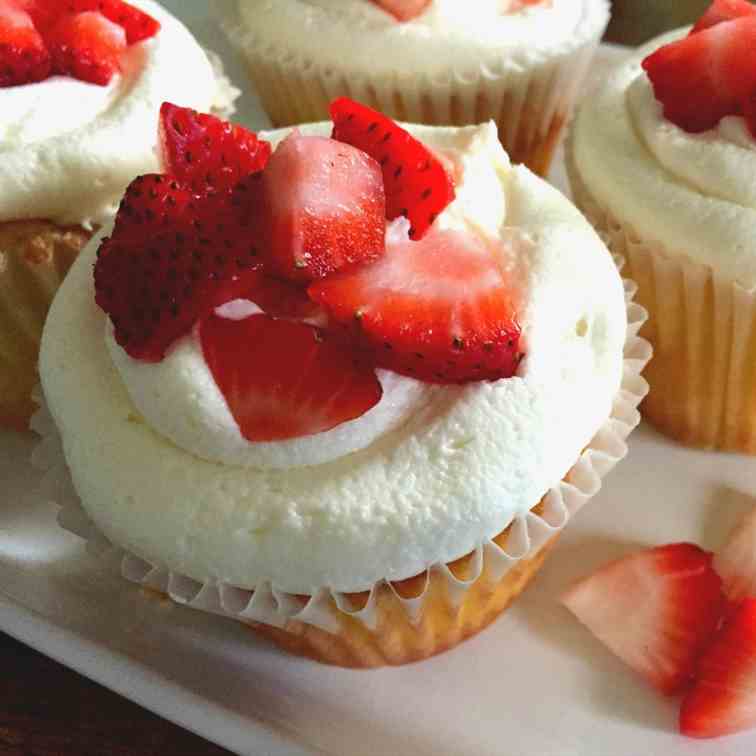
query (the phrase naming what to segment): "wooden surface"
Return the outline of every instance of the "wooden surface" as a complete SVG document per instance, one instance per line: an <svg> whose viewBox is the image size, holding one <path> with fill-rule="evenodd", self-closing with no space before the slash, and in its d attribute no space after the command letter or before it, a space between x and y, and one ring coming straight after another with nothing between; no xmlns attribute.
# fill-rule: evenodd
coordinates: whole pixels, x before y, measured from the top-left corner
<svg viewBox="0 0 756 756"><path fill-rule="evenodd" d="M228 752L164 720L8 637L0 632L0 756L230 756Z"/></svg>

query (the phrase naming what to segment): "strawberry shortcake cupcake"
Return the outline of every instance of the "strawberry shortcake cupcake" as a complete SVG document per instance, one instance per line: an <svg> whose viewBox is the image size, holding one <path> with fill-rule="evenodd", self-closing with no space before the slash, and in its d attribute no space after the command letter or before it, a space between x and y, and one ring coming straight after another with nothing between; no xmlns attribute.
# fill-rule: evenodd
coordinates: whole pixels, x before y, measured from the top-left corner
<svg viewBox="0 0 756 756"><path fill-rule="evenodd" d="M75 256L97 227L114 214L124 189L135 174L157 168L155 125L161 103L168 99L203 109L231 107L235 92L186 29L152 0L0 0L0 425L25 428L32 409L30 391L36 380L36 359L42 324L52 296Z"/></svg>
<svg viewBox="0 0 756 756"><path fill-rule="evenodd" d="M600 487L601 478L626 451L625 438L637 422L648 345L635 335L643 319L598 236L565 197L524 168L511 166L492 123L464 128L407 127L343 97L331 105L333 121L259 135L168 103L161 110L162 172L138 177L128 188L117 216L82 253L53 303L43 336L39 371L51 418L37 417L48 467L74 483L60 519L121 565L123 575L195 607L236 617L291 651L334 664L363 667L405 663L438 653L483 628L525 587L568 518Z"/></svg>
<svg viewBox="0 0 756 756"><path fill-rule="evenodd" d="M653 41L636 52L606 81L595 97L582 105L572 133L569 161L575 200L606 238L611 249L627 258L631 276L639 284L639 300L651 315L644 333L655 346L655 356L648 372L651 391L644 405L645 414L660 430L689 445L756 453L756 168L756 6L744 0L716 0L693 29L679 29Z"/></svg>
<svg viewBox="0 0 756 756"><path fill-rule="evenodd" d="M372 0L238 0L239 18L235 20L233 34L247 60L253 81L276 127L325 118L330 100L340 95L353 97L398 119L434 125L465 125L495 119L500 139L513 162L526 164L541 176L546 174L564 123L568 120L580 85L610 16L608 0Z"/></svg>

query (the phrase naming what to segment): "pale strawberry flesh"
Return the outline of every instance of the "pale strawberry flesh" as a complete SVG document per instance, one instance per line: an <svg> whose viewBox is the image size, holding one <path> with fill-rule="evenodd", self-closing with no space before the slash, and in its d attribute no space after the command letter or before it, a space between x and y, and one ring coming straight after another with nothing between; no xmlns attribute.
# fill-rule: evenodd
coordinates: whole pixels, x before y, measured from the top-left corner
<svg viewBox="0 0 756 756"><path fill-rule="evenodd" d="M404 22L409 21L423 13L430 4L431 0L371 0L376 5L396 18L397 21Z"/></svg>
<svg viewBox="0 0 756 756"><path fill-rule="evenodd" d="M723 22L728 21L747 16L756 16L756 6L748 0L714 0L711 5L695 25L690 34L694 34Z"/></svg>
<svg viewBox="0 0 756 756"><path fill-rule="evenodd" d="M351 146L328 138L300 135L295 132L280 144L270 159L258 182L250 182L251 215L258 219L257 227L263 230L265 263L270 273L295 282L306 283L322 278L342 268L376 259L383 253L385 232L385 198L381 170L375 161L363 152Z"/></svg>
<svg viewBox="0 0 756 756"><path fill-rule="evenodd" d="M690 683L697 660L718 626L724 607L720 578L712 568L712 555L692 544L680 543L655 548L628 556L606 566L573 586L562 598L564 605L609 649L657 689L666 694L681 692Z"/></svg>
<svg viewBox="0 0 756 756"><path fill-rule="evenodd" d="M751 597L744 600L725 620L724 624L702 656L697 666L695 685L683 700L680 713L679 728L682 734L696 738L711 738L731 734L756 727L756 598Z"/></svg>
<svg viewBox="0 0 756 756"><path fill-rule="evenodd" d="M162 164L166 172L187 183L198 194L227 191L248 175L263 169L270 155L271 148L269 143L259 139L255 133L208 114L201 113L166 102L161 107L159 128Z"/></svg>
<svg viewBox="0 0 756 756"><path fill-rule="evenodd" d="M756 596L756 507L745 514L734 527L727 540L714 557L713 566L722 579L724 591L729 600L736 603L748 596Z"/></svg>
<svg viewBox="0 0 756 756"><path fill-rule="evenodd" d="M434 230L416 243L407 238L406 221L398 221L399 228L393 228L388 235L385 254L374 263L332 276L309 287L310 296L324 307L336 322L341 323L353 338L370 350L380 366L429 382L458 383L475 380L495 380L513 375L521 358L519 346L520 329L515 314L512 285L503 273L506 253L499 242L463 232Z"/></svg>
<svg viewBox="0 0 756 756"><path fill-rule="evenodd" d="M8 4L0 3L0 88L14 86L41 81L49 76L51 69L50 55L39 33L35 28L31 18L25 11Z"/></svg>
<svg viewBox="0 0 756 756"><path fill-rule="evenodd" d="M330 110L333 121L333 138L352 145L365 152L378 162L383 172L386 200L386 217L390 220L403 216L410 220L410 238L421 239L440 213L455 199L454 183L441 160L430 150L387 116L342 96L333 101Z"/></svg>
<svg viewBox="0 0 756 756"><path fill-rule="evenodd" d="M379 402L382 390L370 362L362 363L352 352L329 338L328 334L312 326L273 318L266 315L254 315L242 320L232 320L211 316L201 322L199 331L204 357L244 437L251 442L280 441L324 432L344 422L358 418Z"/></svg>

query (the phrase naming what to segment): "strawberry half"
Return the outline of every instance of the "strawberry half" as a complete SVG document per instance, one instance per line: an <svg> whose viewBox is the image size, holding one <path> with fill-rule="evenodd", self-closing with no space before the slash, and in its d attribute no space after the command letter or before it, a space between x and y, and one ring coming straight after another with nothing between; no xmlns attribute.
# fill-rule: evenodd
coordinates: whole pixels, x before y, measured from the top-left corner
<svg viewBox="0 0 756 756"><path fill-rule="evenodd" d="M376 5L396 18L399 22L406 22L420 15L430 4L430 0L370 0Z"/></svg>
<svg viewBox="0 0 756 756"><path fill-rule="evenodd" d="M748 596L756 596L756 507L743 516L733 529L723 547L716 553L713 563L714 568L722 579L724 592L730 601L737 602Z"/></svg>
<svg viewBox="0 0 756 756"><path fill-rule="evenodd" d="M309 287L310 296L324 307L336 321L346 326L352 336L372 352L378 364L398 372L430 382L456 383L474 380L495 380L513 375L521 358L519 347L520 329L514 313L512 289L504 272L503 251L499 242L452 230L433 230L417 243L407 239L407 220L399 220L388 230L385 254L375 262L336 274Z"/></svg>
<svg viewBox="0 0 756 756"><path fill-rule="evenodd" d="M269 271L288 280L305 283L324 277L343 267L375 259L383 253L385 233L385 198L381 169L375 161L363 152L347 144L323 137L302 136L295 132L279 145L258 180L246 181L249 189L250 214L258 219L256 226L263 233L265 262Z"/></svg>
<svg viewBox="0 0 756 756"><path fill-rule="evenodd" d="M613 562L573 586L562 598L563 604L600 640L615 654L665 695L680 692L690 681L697 659L717 628L723 609L721 581L711 565L712 555L692 544L680 543L650 549Z"/></svg>
<svg viewBox="0 0 756 756"><path fill-rule="evenodd" d="M159 22L139 9L121 0L34 0L41 5L53 6L56 12L60 14L66 13L75 14L90 11L97 11L110 21L122 27L126 33L127 43L131 45L156 35L161 28Z"/></svg>
<svg viewBox="0 0 756 756"><path fill-rule="evenodd" d="M20 8L6 2L0 2L0 88L25 84L43 80L49 76L51 69L51 62L49 53L29 14Z"/></svg>
<svg viewBox="0 0 756 756"><path fill-rule="evenodd" d="M712 738L756 727L756 598L748 598L726 619L724 625L704 653L698 665L696 684L682 702L679 721L680 733L697 738Z"/></svg>
<svg viewBox="0 0 756 756"><path fill-rule="evenodd" d="M352 353L330 339L328 334L312 326L272 318L266 315L253 315L243 320L233 320L212 316L202 321L199 331L204 357L244 437L253 442L282 440L320 433L364 414L380 400L382 391L371 364L359 362Z"/></svg>
<svg viewBox="0 0 756 756"><path fill-rule="evenodd" d="M403 216L410 220L410 238L421 239L436 218L455 197L453 180L433 152L388 117L343 96L333 101L329 109L334 123L332 138L350 144L371 156L382 167L386 197L386 217L390 220Z"/></svg>
<svg viewBox="0 0 756 756"><path fill-rule="evenodd" d="M713 128L725 115L743 115L746 101L756 93L756 66L753 62L756 45L756 14L713 25L685 38L662 47L646 58L642 64L652 82L656 99L663 104L665 118L688 132L697 133Z"/></svg>
<svg viewBox="0 0 756 756"><path fill-rule="evenodd" d="M131 185L117 219L113 236L102 243L94 271L96 302L110 317L115 329L115 339L131 357L148 361L160 361L173 342L188 332L199 319L211 313L214 308L241 296L251 288L258 285L257 271L260 267L258 251L250 237L239 228L216 223L217 209L213 203L189 202L182 189L164 176L146 176Z"/></svg>
<svg viewBox="0 0 756 756"><path fill-rule="evenodd" d="M691 34L695 34L699 32L723 22L747 16L756 15L756 7L748 0L714 0L711 5L692 29Z"/></svg>
<svg viewBox="0 0 756 756"><path fill-rule="evenodd" d="M126 34L120 26L110 21L98 12L88 11L79 14L62 16L49 33L47 37L55 73L71 76L84 81L100 85L107 85L115 74L121 70L120 55L127 47Z"/></svg>
<svg viewBox="0 0 756 756"><path fill-rule="evenodd" d="M162 159L164 171L187 183L196 193L219 192L230 189L241 179L264 168L271 153L271 145L252 132L213 116L165 102L161 107L159 129Z"/></svg>

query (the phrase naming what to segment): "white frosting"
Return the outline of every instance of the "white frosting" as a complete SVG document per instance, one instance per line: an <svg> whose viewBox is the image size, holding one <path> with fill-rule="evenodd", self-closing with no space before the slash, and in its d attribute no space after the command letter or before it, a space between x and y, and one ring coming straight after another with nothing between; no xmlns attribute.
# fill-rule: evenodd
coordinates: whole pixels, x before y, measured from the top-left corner
<svg viewBox="0 0 756 756"><path fill-rule="evenodd" d="M589 193L609 212L647 240L659 241L672 254L681 254L715 269L719 274L750 289L756 286L756 143L742 117L727 117L715 128L700 134L690 134L664 118L662 105L656 101L650 81L639 64L653 50L684 35L689 29L681 29L652 41L620 66L598 92L580 108L573 130L573 150L578 171Z"/></svg>
<svg viewBox="0 0 756 756"><path fill-rule="evenodd" d="M215 103L219 88L209 59L183 25L151 0L132 0L138 6L160 21L162 28L155 37L128 48L124 70L106 88L58 76L39 83L0 90L0 222L42 217L63 224L101 223L114 212L126 185L138 174L157 170L157 127L160 104L166 100L207 112Z"/></svg>
<svg viewBox="0 0 756 756"><path fill-rule="evenodd" d="M530 510L566 473L610 413L621 378L626 318L621 280L606 249L584 219L562 195L522 167L511 168L501 155L497 174L506 199L505 234L512 226L532 241L522 246L525 302L521 311L526 358L515 378L460 386L424 387L424 401L407 413L406 422L361 450L326 463L282 471L248 468L203 461L156 434L135 410L104 341L105 317L94 303L91 269L97 244L87 246L55 298L43 337L39 368L46 397L61 433L74 484L88 513L109 539L150 561L201 580L217 579L248 588L269 579L276 589L308 594L325 585L339 591L364 590L382 578L397 580L419 573L430 564L455 560L504 529L514 517ZM481 131L413 127L417 136L438 149L460 140L472 141Z"/></svg>
<svg viewBox="0 0 756 756"><path fill-rule="evenodd" d="M534 62L546 54L558 54L582 46L588 39L598 39L608 19L608 3L604 0L552 0L509 12L510 3L502 0L433 0L423 14L402 24L369 0L239 0L239 8L247 46L266 56L289 56L326 69L343 70L346 55L350 68L372 77L383 73L413 76L418 72L447 77L453 72L463 75L480 72L482 67L519 66L526 61Z"/></svg>

